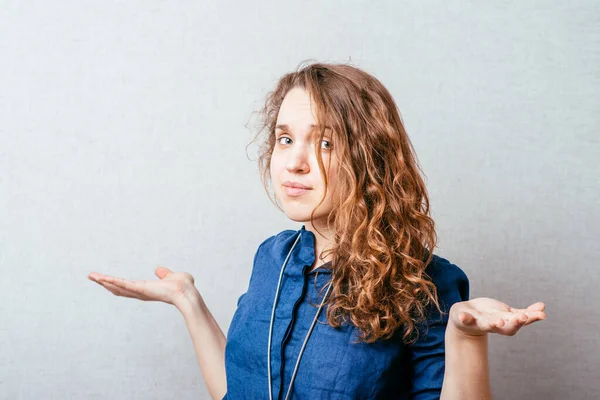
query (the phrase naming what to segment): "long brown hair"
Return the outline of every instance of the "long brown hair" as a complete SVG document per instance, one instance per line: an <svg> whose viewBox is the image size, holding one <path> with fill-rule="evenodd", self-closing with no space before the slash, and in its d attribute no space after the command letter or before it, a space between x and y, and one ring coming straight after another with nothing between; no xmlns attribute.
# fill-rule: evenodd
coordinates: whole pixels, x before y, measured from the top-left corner
<svg viewBox="0 0 600 400"><path fill-rule="evenodd" d="M315 103L320 136L316 143L317 158L326 193L328 184L323 163L320 144L326 131L333 140L333 156L338 157L339 170L337 175L336 190L332 195L333 209L327 219L327 226L332 227L332 293L328 300L327 319L331 326L338 327L343 323L350 322L360 330L359 340L369 343L390 338L403 327L403 340L408 343L415 340L414 333L418 334L417 324L427 318L426 309L433 302L441 314L435 286L425 272L425 268L432 260L437 241L434 222L430 215L428 194L413 146L405 130L396 104L388 90L372 75L354 66L346 64L311 63L282 76L273 91L268 93L264 107L259 112L258 132L252 143L265 131L266 135L259 151L259 166L266 191L274 204L269 191L271 155L275 144L275 129L278 113L284 97L292 88L299 87L307 91Z"/></svg>

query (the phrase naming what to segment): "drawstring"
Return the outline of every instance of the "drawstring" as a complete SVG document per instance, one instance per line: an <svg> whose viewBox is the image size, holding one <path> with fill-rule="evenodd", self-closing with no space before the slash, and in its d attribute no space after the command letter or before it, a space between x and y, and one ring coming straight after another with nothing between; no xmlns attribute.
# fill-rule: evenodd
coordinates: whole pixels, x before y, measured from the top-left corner
<svg viewBox="0 0 600 400"><path fill-rule="evenodd" d="M271 360L271 348L275 311L280 292L283 273L291 254L302 234L302 232L300 232L286 258L282 266L280 273L272 310L269 329L268 344L268 373L269 395L269 399L273 400L272 391ZM331 281L330 283L312 322L301 348L294 368L289 387L285 397L285 400L289 398L304 350L315 325L319 315L323 307L331 286Z"/></svg>

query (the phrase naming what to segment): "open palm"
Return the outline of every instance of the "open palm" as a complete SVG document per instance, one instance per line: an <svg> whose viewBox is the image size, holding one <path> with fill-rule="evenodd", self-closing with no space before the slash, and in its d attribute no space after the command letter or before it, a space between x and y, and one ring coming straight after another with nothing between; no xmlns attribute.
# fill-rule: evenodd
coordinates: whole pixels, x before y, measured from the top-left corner
<svg viewBox="0 0 600 400"><path fill-rule="evenodd" d="M183 272L174 272L164 267L157 267L154 274L161 279L157 280L131 280L100 274L94 271L88 275L88 279L96 282L104 287L115 295L125 297L134 298L145 301L160 301L170 304L177 305L190 292L196 290L194 283L194 278L189 273Z"/></svg>
<svg viewBox="0 0 600 400"><path fill-rule="evenodd" d="M524 309L514 308L500 301L490 298L481 297L466 301L456 303L451 307L449 319L449 323L463 333L467 335L476 336L484 335L486 333L497 333L508 336L514 336L522 326L528 325L546 318L545 308L545 304L541 302L535 303Z"/></svg>

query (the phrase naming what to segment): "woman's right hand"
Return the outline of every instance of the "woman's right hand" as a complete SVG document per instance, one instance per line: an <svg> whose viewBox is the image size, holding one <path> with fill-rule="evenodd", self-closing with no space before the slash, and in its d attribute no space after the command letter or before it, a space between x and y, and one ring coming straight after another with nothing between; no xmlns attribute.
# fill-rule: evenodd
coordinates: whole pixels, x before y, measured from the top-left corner
<svg viewBox="0 0 600 400"><path fill-rule="evenodd" d="M163 267L159 267L154 271L159 280L139 280L135 281L104 275L94 272L88 275L89 279L98 283L117 296L134 298L145 301L160 301L175 305L182 314L189 330L200 367L209 392L213 399L222 399L227 390L224 355L226 343L226 337L216 321L209 311L194 284L194 278L187 272L175 272Z"/></svg>
<svg viewBox="0 0 600 400"><path fill-rule="evenodd" d="M117 296L133 298L145 301L159 301L174 305L178 308L181 303L187 300L192 296L199 296L198 292L194 284L194 279L191 274L184 272L174 272L164 267L157 267L154 274L161 279L157 280L131 280L100 274L92 271L87 278L98 283Z"/></svg>

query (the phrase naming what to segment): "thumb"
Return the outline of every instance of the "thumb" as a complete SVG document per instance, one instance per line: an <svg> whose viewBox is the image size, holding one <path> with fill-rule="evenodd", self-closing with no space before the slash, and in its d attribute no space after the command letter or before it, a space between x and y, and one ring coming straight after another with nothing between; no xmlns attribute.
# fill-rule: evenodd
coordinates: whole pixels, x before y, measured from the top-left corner
<svg viewBox="0 0 600 400"><path fill-rule="evenodd" d="M160 266L159 267L155 269L155 274L158 278L163 279L173 273L170 269Z"/></svg>
<svg viewBox="0 0 600 400"><path fill-rule="evenodd" d="M468 312L463 311L458 314L458 317L459 321L465 325L471 325L475 323L476 319L472 314Z"/></svg>

